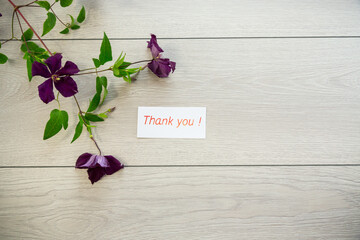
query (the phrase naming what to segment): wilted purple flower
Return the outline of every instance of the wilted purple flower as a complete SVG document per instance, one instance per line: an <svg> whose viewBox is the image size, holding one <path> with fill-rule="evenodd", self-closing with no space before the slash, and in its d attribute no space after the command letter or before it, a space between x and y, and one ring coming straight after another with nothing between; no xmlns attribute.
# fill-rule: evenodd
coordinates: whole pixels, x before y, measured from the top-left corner
<svg viewBox="0 0 360 240"><path fill-rule="evenodd" d="M105 156L99 155L94 155L89 153L85 153L81 155L80 155L78 159L77 160L75 168L81 168L79 169L87 168L88 170L88 175L89 179L91 182L93 184L99 180L105 175L111 175L121 169L125 166L118 160L114 157L110 155Z"/></svg>
<svg viewBox="0 0 360 240"><path fill-rule="evenodd" d="M175 62L171 61L167 58L161 58L161 54L160 53L164 51L160 48L160 47L157 42L156 36L153 34L151 34L151 38L150 41L146 41L148 42L148 46L147 46L150 50L152 54L153 58L153 60L147 65L151 71L159 77L161 78L168 77L171 71L174 72L176 64Z"/></svg>
<svg viewBox="0 0 360 240"><path fill-rule="evenodd" d="M39 96L43 102L48 103L55 99L53 88L53 82L56 89L65 97L70 97L74 95L78 92L77 86L76 82L69 76L80 72L76 64L68 60L61 69L61 64L62 54L58 53L46 59L44 64L38 62L34 62L32 66L32 76L38 75L48 79L44 82L38 86Z"/></svg>

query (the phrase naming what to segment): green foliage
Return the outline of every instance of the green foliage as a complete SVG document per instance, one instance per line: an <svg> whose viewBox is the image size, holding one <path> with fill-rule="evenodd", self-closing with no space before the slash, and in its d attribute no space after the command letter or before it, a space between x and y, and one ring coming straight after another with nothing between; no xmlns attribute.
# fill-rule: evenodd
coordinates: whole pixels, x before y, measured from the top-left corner
<svg viewBox="0 0 360 240"><path fill-rule="evenodd" d="M105 32L104 33L104 34L100 50L99 61L100 61L100 65L104 65L106 62L111 61L112 61L112 51L110 42Z"/></svg>
<svg viewBox="0 0 360 240"><path fill-rule="evenodd" d="M104 121L104 119L100 117L96 114L88 113L85 114L85 119L92 122L97 122Z"/></svg>
<svg viewBox="0 0 360 240"><path fill-rule="evenodd" d="M30 29L27 29L24 33L21 38L21 40L25 42L26 41L28 41L32 39L33 35L33 31L29 28Z"/></svg>
<svg viewBox="0 0 360 240"><path fill-rule="evenodd" d="M82 23L85 19L86 14L84 6L82 6L82 7L77 18L77 22L80 23Z"/></svg>
<svg viewBox="0 0 360 240"><path fill-rule="evenodd" d="M117 77L122 77L125 81L130 82L131 82L131 75L140 71L141 68L126 68L128 67L132 64L128 62L125 62L125 58L126 54L121 53L119 57L115 63L112 69L113 71L113 75Z"/></svg>
<svg viewBox="0 0 360 240"><path fill-rule="evenodd" d="M87 112L91 112L95 110L98 106L100 102L101 95L102 94L96 93L90 102L89 109L88 107Z"/></svg>
<svg viewBox="0 0 360 240"><path fill-rule="evenodd" d="M69 28L66 28L59 33L61 34L65 34L69 33Z"/></svg>
<svg viewBox="0 0 360 240"><path fill-rule="evenodd" d="M0 54L0 64L3 64L7 62L8 58L7 56L1 53Z"/></svg>
<svg viewBox="0 0 360 240"><path fill-rule="evenodd" d="M47 1L35 1L37 2L33 2L39 5L40 7L44 8L48 11L51 7L50 3Z"/></svg>
<svg viewBox="0 0 360 240"><path fill-rule="evenodd" d="M27 72L29 81L29 83L32 79L32 65L34 61L34 60L28 53L24 53L28 56L25 57L24 55L24 59L26 59Z"/></svg>
<svg viewBox="0 0 360 240"><path fill-rule="evenodd" d="M50 138L58 133L62 128L66 129L68 126L68 115L66 111L62 111L57 109L53 109L50 114L50 118L47 123L45 129L43 139L45 140Z"/></svg>
<svg viewBox="0 0 360 240"><path fill-rule="evenodd" d="M79 113L78 117L79 115L79 121L76 127L75 132L73 138L71 142L72 143L78 138L79 138L82 132L84 123L81 116L80 115Z"/></svg>
<svg viewBox="0 0 360 240"><path fill-rule="evenodd" d="M49 57L49 56L45 49L44 49L40 47L35 43L30 41L27 41L21 45L21 51L24 52L24 57L22 58L26 60L27 72L29 81L31 81L32 77L32 70L31 70L33 62L35 61L42 62Z"/></svg>
<svg viewBox="0 0 360 240"><path fill-rule="evenodd" d="M85 18L85 10L84 6L83 6L77 18L77 23L72 15L68 14L71 20L72 21L68 24L66 25L68 26L59 33L63 34L68 34L70 32L70 28L72 30L76 30L80 28L80 26L78 24L83 22Z"/></svg>
<svg viewBox="0 0 360 240"><path fill-rule="evenodd" d="M46 35L49 32L53 29L56 23L56 18L54 14L50 12L48 12L47 15L48 16L43 25L43 32L42 36Z"/></svg>
<svg viewBox="0 0 360 240"><path fill-rule="evenodd" d="M75 24L70 27L72 30L76 30L80 28L80 26Z"/></svg>
<svg viewBox="0 0 360 240"><path fill-rule="evenodd" d="M74 0L60 0L60 3L61 7L67 7L71 5L73 1Z"/></svg>
<svg viewBox="0 0 360 240"><path fill-rule="evenodd" d="M100 61L98 59L94 58L92 58L93 61L96 68L100 67Z"/></svg>

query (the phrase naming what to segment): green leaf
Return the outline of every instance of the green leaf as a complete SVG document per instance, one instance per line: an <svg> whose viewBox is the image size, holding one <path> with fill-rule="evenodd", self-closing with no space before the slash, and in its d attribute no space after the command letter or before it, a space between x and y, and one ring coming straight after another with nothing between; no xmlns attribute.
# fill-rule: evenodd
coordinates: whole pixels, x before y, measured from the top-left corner
<svg viewBox="0 0 360 240"><path fill-rule="evenodd" d="M94 58L92 58L93 61L96 68L100 67L100 61L98 59Z"/></svg>
<svg viewBox="0 0 360 240"><path fill-rule="evenodd" d="M125 53L123 57L123 52L121 52L120 56L119 56L114 65L114 66L112 67L118 69L123 63L126 55Z"/></svg>
<svg viewBox="0 0 360 240"><path fill-rule="evenodd" d="M83 123L80 116L79 117L79 121L76 127L75 132L73 138L71 142L72 143L78 138L79 138L82 132L83 128Z"/></svg>
<svg viewBox="0 0 360 240"><path fill-rule="evenodd" d="M102 105L108 93L107 86L107 78L104 76L103 76L100 78L102 86L104 87L104 91L103 98L100 104L101 105Z"/></svg>
<svg viewBox="0 0 360 240"><path fill-rule="evenodd" d="M35 1L37 2L33 2L39 5L40 7L44 8L48 11L51 7L49 2L47 1Z"/></svg>
<svg viewBox="0 0 360 240"><path fill-rule="evenodd" d="M73 16L69 14L68 14L71 19L71 23L70 24L71 26L75 24L75 20Z"/></svg>
<svg viewBox="0 0 360 240"><path fill-rule="evenodd" d="M66 28L59 33L61 34L68 34L69 32L69 28Z"/></svg>
<svg viewBox="0 0 360 240"><path fill-rule="evenodd" d="M86 119L92 122L97 122L104 121L104 119L95 114L90 113L86 113L85 115L85 119Z"/></svg>
<svg viewBox="0 0 360 240"><path fill-rule="evenodd" d="M70 27L72 30L76 30L80 28L80 26L75 24Z"/></svg>
<svg viewBox="0 0 360 240"><path fill-rule="evenodd" d="M98 106L100 102L100 96L102 96L98 93L96 93L91 101L88 110L87 108L87 112L91 112L95 110Z"/></svg>
<svg viewBox="0 0 360 240"><path fill-rule="evenodd" d="M85 15L86 15L84 6L82 6L82 9L81 9L77 18L77 22L80 23L82 23L85 19Z"/></svg>
<svg viewBox="0 0 360 240"><path fill-rule="evenodd" d="M48 12L47 15L48 16L43 25L43 32L42 36L43 36L52 30L56 23L56 18L54 14L50 12Z"/></svg>
<svg viewBox="0 0 360 240"><path fill-rule="evenodd" d="M96 92L99 94L101 94L102 90L102 82L100 77L96 77Z"/></svg>
<svg viewBox="0 0 360 240"><path fill-rule="evenodd" d="M30 51L37 54L38 53L44 53L45 51L45 49L40 48L36 43L32 42L26 42L21 45L21 51L25 53L28 51L28 47Z"/></svg>
<svg viewBox="0 0 360 240"><path fill-rule="evenodd" d="M1 53L0 54L0 64L3 64L7 62L8 58L7 56Z"/></svg>
<svg viewBox="0 0 360 240"><path fill-rule="evenodd" d="M68 126L68 113L65 111L63 110L59 113L61 113L62 124L64 128L64 130L66 130Z"/></svg>
<svg viewBox="0 0 360 240"><path fill-rule="evenodd" d="M105 113L101 113L97 115L101 117L104 118L108 118L108 117Z"/></svg>
<svg viewBox="0 0 360 240"><path fill-rule="evenodd" d="M21 38L22 41L27 41L32 39L33 35L33 31L29 28L30 29L27 29L24 33Z"/></svg>
<svg viewBox="0 0 360 240"><path fill-rule="evenodd" d="M62 115L60 110L56 109L54 109L50 114L50 118L47 123L45 129L43 139L45 140L50 138L58 133L61 129L63 125Z"/></svg>
<svg viewBox="0 0 360 240"><path fill-rule="evenodd" d="M106 87L104 90L103 98L100 104L101 105L102 105L108 93L108 91Z"/></svg>
<svg viewBox="0 0 360 240"><path fill-rule="evenodd" d="M34 61L32 57L30 56L28 56L26 60L27 71L29 82L32 80L32 65Z"/></svg>
<svg viewBox="0 0 360 240"><path fill-rule="evenodd" d="M107 88L107 78L104 76L101 77L101 82L105 89Z"/></svg>
<svg viewBox="0 0 360 240"><path fill-rule="evenodd" d="M71 5L73 1L74 0L60 0L60 3L61 7L67 7Z"/></svg>
<svg viewBox="0 0 360 240"><path fill-rule="evenodd" d="M101 65L104 65L106 62L111 61L112 61L112 52L110 43L108 38L105 32L104 34L100 50L99 60Z"/></svg>

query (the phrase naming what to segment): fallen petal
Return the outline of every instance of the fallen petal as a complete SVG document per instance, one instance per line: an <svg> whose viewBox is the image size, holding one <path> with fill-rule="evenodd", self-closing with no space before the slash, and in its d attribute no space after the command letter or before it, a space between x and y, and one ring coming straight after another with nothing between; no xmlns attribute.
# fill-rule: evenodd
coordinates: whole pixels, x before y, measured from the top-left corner
<svg viewBox="0 0 360 240"><path fill-rule="evenodd" d="M111 175L121 169L124 168L124 165L118 160L114 157L110 155L108 155L104 157L108 160L109 166L110 167L105 168L105 171L107 175Z"/></svg>
<svg viewBox="0 0 360 240"><path fill-rule="evenodd" d="M106 174L104 168L99 167L97 168L90 168L87 170L89 179L91 182L93 184L98 181Z"/></svg>
<svg viewBox="0 0 360 240"><path fill-rule="evenodd" d="M77 160L76 163L75 167L78 168L87 168L87 166L85 166L86 164L89 160L92 155L93 157L93 155L89 153L85 153L81 155L80 155Z"/></svg>

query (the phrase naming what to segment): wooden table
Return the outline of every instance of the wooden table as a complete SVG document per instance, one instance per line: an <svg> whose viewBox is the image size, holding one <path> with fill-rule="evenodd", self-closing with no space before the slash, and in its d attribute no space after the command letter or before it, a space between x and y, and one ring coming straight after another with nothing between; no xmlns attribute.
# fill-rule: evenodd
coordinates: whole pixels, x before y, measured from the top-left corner
<svg viewBox="0 0 360 240"><path fill-rule="evenodd" d="M43 130L51 110L56 107L56 103L43 104L37 94L37 86L44 80L36 77L30 84L27 80L26 68L18 42L9 42L0 49L11 58L7 64L0 66L0 167L0 239L285 239L360 239L360 2L353 0L294 1L272 0L151 1L77 0L68 8L54 7L59 16L66 19L66 13L76 14L84 4L88 15L80 29L67 35L57 34L63 27L58 23L54 31L45 36L46 42L53 51L63 53L64 59L76 62L80 68L92 67L92 58L98 56L104 30L111 41L114 59L124 50L129 61L147 59L151 56L146 46L150 33L156 34L165 56L177 62L176 72L166 79L158 79L150 71L143 71L136 82L129 84L108 74L110 89L108 97L102 109L116 106L116 111L103 123L98 124L96 136L104 152L116 156L126 165L125 169L92 185L88 181L86 171L73 168L76 158L84 152L97 153L92 143L84 133L75 143L70 144L76 123L77 108L72 99L62 99L62 107L70 113L69 129L46 141L42 140ZM137 139L136 134L137 106L160 106L207 107L207 136L205 140L174 139ZM95 76L78 76L76 80L79 88L78 99L84 107L95 90ZM12 8L6 0L1 0L0 38L4 40L9 37ZM42 9L22 10L40 33L47 13Z"/></svg>

